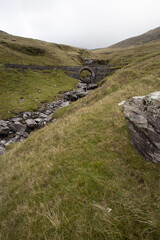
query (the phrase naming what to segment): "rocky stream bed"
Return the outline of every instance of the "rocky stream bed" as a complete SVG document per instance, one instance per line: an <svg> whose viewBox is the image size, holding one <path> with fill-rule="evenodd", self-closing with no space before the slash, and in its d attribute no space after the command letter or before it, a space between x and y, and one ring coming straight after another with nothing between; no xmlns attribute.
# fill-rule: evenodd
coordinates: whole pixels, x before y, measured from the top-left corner
<svg viewBox="0 0 160 240"><path fill-rule="evenodd" d="M97 84L89 83L84 83L80 81L77 86L77 89L63 94L63 98L57 101L54 101L50 103L48 103L42 106L38 111L34 112L24 112L17 114L17 115L10 118L4 120L0 120L0 155L4 153L6 149L6 148L9 144L22 141L28 137L30 133L36 129L39 129L43 127L49 122L53 122L57 119L52 119L52 115L56 109L68 106L74 101L76 101L80 98L85 97L92 90L98 87L98 85Z"/></svg>

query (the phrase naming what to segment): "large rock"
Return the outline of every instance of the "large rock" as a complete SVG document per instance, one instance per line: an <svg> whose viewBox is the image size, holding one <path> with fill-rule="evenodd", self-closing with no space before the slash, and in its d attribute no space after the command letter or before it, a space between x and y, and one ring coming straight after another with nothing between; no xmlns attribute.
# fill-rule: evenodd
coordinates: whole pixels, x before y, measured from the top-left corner
<svg viewBox="0 0 160 240"><path fill-rule="evenodd" d="M136 97L134 97L125 103L122 109L128 123L128 124L130 131L131 136L131 140L133 144L136 149L145 159L150 160L154 162L160 162L160 92L155 92L146 96Z"/></svg>
<svg viewBox="0 0 160 240"><path fill-rule="evenodd" d="M70 105L70 102L68 101L64 102L59 106L62 107L66 107Z"/></svg>
<svg viewBox="0 0 160 240"><path fill-rule="evenodd" d="M12 124L11 125L12 132L13 130L16 134L16 132L22 134L26 131L26 126L22 124L19 122L15 122Z"/></svg>
<svg viewBox="0 0 160 240"><path fill-rule="evenodd" d="M28 119L24 122L26 122L28 128L32 129L36 128L37 124L35 120L31 119Z"/></svg>
<svg viewBox="0 0 160 240"><path fill-rule="evenodd" d="M8 135L9 133L9 129L8 122L3 120L0 120L0 136L4 137Z"/></svg>
<svg viewBox="0 0 160 240"><path fill-rule="evenodd" d="M93 90L99 87L98 86L98 85L93 83L92 84L88 84L87 89L88 90Z"/></svg>
<svg viewBox="0 0 160 240"><path fill-rule="evenodd" d="M64 95L64 99L67 101L72 101L70 102L74 101L77 101L78 100L77 91L73 91L71 92L65 93Z"/></svg>

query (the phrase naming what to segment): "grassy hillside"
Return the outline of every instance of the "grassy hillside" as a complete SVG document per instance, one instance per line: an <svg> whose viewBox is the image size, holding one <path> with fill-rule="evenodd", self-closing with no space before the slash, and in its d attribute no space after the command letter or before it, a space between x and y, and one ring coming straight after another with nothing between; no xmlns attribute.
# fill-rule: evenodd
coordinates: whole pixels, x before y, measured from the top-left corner
<svg viewBox="0 0 160 240"><path fill-rule="evenodd" d="M66 91L72 90L78 82L78 80L69 77L62 71L58 70L52 71L48 70L42 71L37 71L23 70L23 71L11 69L7 69L7 71L1 68L0 73L0 86L1 91L0 100L0 120L14 115L19 112L26 111L32 111L37 109L41 106L43 102L50 102L56 100L57 98L61 98L62 93Z"/></svg>
<svg viewBox="0 0 160 240"><path fill-rule="evenodd" d="M34 110L40 107L41 103L45 101L49 102L54 100L58 97L60 97L60 93L71 90L75 85L78 81L76 79L72 79L68 77L60 71L39 71L4 69L4 63L30 64L45 65L52 65L56 66L63 65L81 65L86 57L92 57L96 55L88 51L82 49L60 44L55 44L33 39L19 37L13 36L2 31L0 31L0 92L1 90L0 99L0 119L5 119L3 118L9 117L21 111Z"/></svg>
<svg viewBox="0 0 160 240"><path fill-rule="evenodd" d="M133 46L142 45L146 43L148 43L154 41L160 40L160 27L157 28L152 30L151 30L144 34L134 37L127 39L111 46L113 48L123 48Z"/></svg>
<svg viewBox="0 0 160 240"><path fill-rule="evenodd" d="M148 47L148 44L155 44L156 42L159 43L160 39L160 27L157 28L152 30L151 30L144 34L134 37L127 39L117 43L118 44L111 45L110 47L106 48L95 49L91 51L92 53L96 54L100 53L101 54L108 53L108 54L114 51L118 51L117 49L124 51L127 51L128 48L133 48L133 52L134 51L136 46L140 46L145 47L143 48ZM144 45L147 44L146 46Z"/></svg>
<svg viewBox="0 0 160 240"><path fill-rule="evenodd" d="M108 78L104 84L84 98L67 107L57 110L54 115L57 121L38 131L32 133L26 141L9 146L8 151L0 157L0 238L7 240L47 240L68 240L73 239L82 240L86 239L91 240L158 240L160 235L160 180L160 166L146 161L136 153L131 144L127 125L118 103L136 95L143 95L160 90L160 43L133 48L125 50L107 50L97 53L101 59L109 59L110 63L124 67Z"/></svg>
<svg viewBox="0 0 160 240"><path fill-rule="evenodd" d="M0 31L0 64L9 63L29 64L48 65L78 65L83 63L82 59L86 57L92 57L93 54L86 50L65 45L46 42L38 40L14 36L6 33L2 31L1 33Z"/></svg>
<svg viewBox="0 0 160 240"><path fill-rule="evenodd" d="M160 46L160 40L153 43L145 44L141 46L130 47L122 48L110 48L112 47L107 48L91 50L93 54L96 54L96 58L97 57L101 60L103 60L108 61L109 65L114 65L122 67L126 66L132 63L138 63L144 60L155 58L158 56L159 56Z"/></svg>

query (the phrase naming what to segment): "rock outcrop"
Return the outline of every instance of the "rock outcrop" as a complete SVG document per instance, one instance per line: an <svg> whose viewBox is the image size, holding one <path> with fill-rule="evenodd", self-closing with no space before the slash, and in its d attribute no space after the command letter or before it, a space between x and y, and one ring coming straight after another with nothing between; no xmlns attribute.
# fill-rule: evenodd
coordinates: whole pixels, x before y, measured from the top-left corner
<svg viewBox="0 0 160 240"><path fill-rule="evenodd" d="M156 163L160 162L160 92L155 92L145 96L135 97L132 98L125 103L122 109L128 123L128 126L130 130L131 138L133 145L140 154L147 160L151 160L151 161Z"/></svg>

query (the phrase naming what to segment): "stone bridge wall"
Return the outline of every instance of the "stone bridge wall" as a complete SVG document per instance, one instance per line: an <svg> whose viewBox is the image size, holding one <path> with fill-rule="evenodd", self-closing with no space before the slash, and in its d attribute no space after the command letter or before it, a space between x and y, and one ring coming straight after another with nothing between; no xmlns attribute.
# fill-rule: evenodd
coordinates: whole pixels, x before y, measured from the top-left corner
<svg viewBox="0 0 160 240"><path fill-rule="evenodd" d="M101 80L105 77L109 75L111 71L111 67L106 65L91 65L73 66L56 66L48 65L44 66L36 65L32 65L14 64L4 64L5 69L6 68L9 68L25 70L61 70L65 71L67 75L73 78L80 79L80 73L84 70L88 69L92 74L92 82L97 82Z"/></svg>

